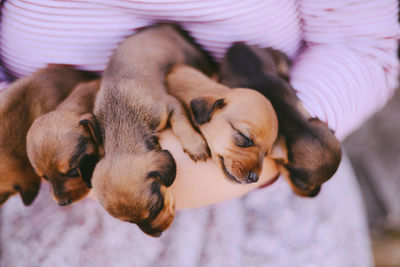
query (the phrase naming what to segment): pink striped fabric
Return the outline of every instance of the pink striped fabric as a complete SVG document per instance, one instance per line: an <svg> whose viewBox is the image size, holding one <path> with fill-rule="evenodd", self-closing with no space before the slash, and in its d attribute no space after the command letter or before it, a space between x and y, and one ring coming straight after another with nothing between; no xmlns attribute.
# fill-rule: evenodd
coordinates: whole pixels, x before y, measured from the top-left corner
<svg viewBox="0 0 400 267"><path fill-rule="evenodd" d="M198 42L219 61L232 42L241 41L262 47L273 47L286 53L296 62L292 71L292 83L304 105L309 112L327 122L339 138L343 138L387 101L396 85L398 62L395 55L396 46L400 31L397 22L397 0L363 1L338 0L334 1L302 0L253 0L249 1L233 0L176 0L172 1L154 0L145 1L123 0L82 0L78 1L58 0L6 0L2 8L2 18L0 26L0 55L7 75L19 77L29 74L48 63L72 64L82 69L102 72L110 56L119 43L138 28L160 21L170 21L177 22L191 33ZM305 41L306 49L300 49Z"/></svg>

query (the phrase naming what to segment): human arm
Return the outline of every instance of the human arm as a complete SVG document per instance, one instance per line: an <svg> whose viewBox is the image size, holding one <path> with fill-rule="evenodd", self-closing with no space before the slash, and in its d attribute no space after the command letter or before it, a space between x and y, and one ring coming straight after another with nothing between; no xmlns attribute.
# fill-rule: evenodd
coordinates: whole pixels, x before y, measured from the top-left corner
<svg viewBox="0 0 400 267"><path fill-rule="evenodd" d="M205 207L242 196L257 188L274 180L279 173L277 166L273 160L265 158L262 172L258 182L244 185L231 182L223 173L220 166L210 159L205 162L193 162L188 155L184 153L181 145L170 129L161 133L160 138L160 143L163 149L168 149L172 154L177 164L177 175L175 180L171 187L176 203L176 210Z"/></svg>
<svg viewBox="0 0 400 267"><path fill-rule="evenodd" d="M337 137L342 140L364 121L383 106L392 95L397 83L398 67L398 60L396 56L397 40L400 32L397 20L397 1L392 0L372 1L335 1L323 2L312 0L301 0L299 6L299 10L303 21L304 39L306 43L304 51L296 58L291 73L291 82L304 106L308 112L326 122L334 130Z"/></svg>
<svg viewBox="0 0 400 267"><path fill-rule="evenodd" d="M342 140L370 116L384 105L391 96L396 85L398 62L395 54L399 32L397 21L397 1L360 1L356 3L345 1L324 2L307 0L300 2L299 9L303 21L304 39L306 43L305 48L296 59L291 74L291 82L303 104L308 112L326 122L335 132L337 137ZM188 175L182 180L179 175L180 169L178 160L178 176L173 188L177 198L177 207L188 202L192 206L200 206L240 196L254 189L232 184L228 186L220 185L222 193L212 196L213 189L218 188L212 184L227 180L216 178L211 178L214 173L219 173L216 169L212 171L212 162L209 171L204 168L205 177L210 177L209 181L202 180L202 175L186 182L187 176L193 177L192 172L187 169ZM186 186L188 190L192 185L194 189L199 188L198 192L207 192L208 196L203 198L200 194L198 199L189 190L187 196L182 188ZM265 162L266 173L272 174L271 170ZM196 168L202 171L201 165L193 165L193 173ZM269 180L265 176L274 177L266 174L261 178ZM196 185L197 182L205 184ZM185 165L185 169L190 167Z"/></svg>

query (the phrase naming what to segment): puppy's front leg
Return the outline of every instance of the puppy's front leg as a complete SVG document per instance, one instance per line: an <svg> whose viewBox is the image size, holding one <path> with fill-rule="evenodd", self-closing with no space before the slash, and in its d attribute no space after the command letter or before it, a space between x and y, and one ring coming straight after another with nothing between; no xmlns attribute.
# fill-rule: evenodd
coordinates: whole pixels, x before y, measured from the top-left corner
<svg viewBox="0 0 400 267"><path fill-rule="evenodd" d="M168 106L170 112L170 116L169 120L172 129L175 134L178 138L182 145L185 152L187 152L193 161L201 160L205 160L210 156L210 152L207 144L202 135L195 131L190 121L184 108L180 102L175 98L169 95Z"/></svg>

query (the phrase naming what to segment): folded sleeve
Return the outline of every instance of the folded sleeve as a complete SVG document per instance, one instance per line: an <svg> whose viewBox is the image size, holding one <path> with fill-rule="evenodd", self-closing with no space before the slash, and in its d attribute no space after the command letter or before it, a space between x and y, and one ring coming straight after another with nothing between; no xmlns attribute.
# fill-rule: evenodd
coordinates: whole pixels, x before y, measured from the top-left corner
<svg viewBox="0 0 400 267"><path fill-rule="evenodd" d="M9 83L4 81L1 81L0 79L0 92L4 90L4 89L8 87Z"/></svg>
<svg viewBox="0 0 400 267"><path fill-rule="evenodd" d="M9 86L9 82L7 81L6 76L2 70L1 65L0 68L0 92L2 91Z"/></svg>
<svg viewBox="0 0 400 267"><path fill-rule="evenodd" d="M398 6L396 0L360 1L339 0L333 1L301 0L298 6L303 25L303 38L305 42L304 50L295 58L293 67L291 71L291 82L304 106L311 115L324 121L334 130L337 137L342 140L388 101L397 85L399 64L396 54L400 30L398 23Z"/></svg>

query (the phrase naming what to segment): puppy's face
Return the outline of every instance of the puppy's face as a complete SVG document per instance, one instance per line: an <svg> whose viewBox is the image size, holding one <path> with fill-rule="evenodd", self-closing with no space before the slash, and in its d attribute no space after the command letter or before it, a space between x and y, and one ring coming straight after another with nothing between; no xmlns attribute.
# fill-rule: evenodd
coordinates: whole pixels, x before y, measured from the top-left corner
<svg viewBox="0 0 400 267"><path fill-rule="evenodd" d="M33 124L28 132L27 139L27 150L29 159L37 174L42 177L51 185L53 198L59 205L63 206L79 200L86 196L89 191L90 181L91 176L99 157L98 152L98 145L96 141L97 131L94 117L90 114L80 115L70 111L61 111L57 110L39 117Z"/></svg>
<svg viewBox="0 0 400 267"><path fill-rule="evenodd" d="M227 177L236 182L241 183L248 183L257 182L262 168L263 159L270 151L278 133L278 125L275 112L270 103L266 98L254 90L237 88L232 90L225 94L223 98L218 98L211 96L200 97L191 101L191 109L195 122L206 139L212 154L213 159L219 163Z"/></svg>
<svg viewBox="0 0 400 267"><path fill-rule="evenodd" d="M290 150L288 154L289 162L284 165L288 172L289 182L294 192L300 196L315 197L319 192L322 184L332 177L338 169L341 159L341 148L340 143L335 137L333 133L324 122L316 118L310 118L307 125L309 132L296 136L288 136L286 139Z"/></svg>
<svg viewBox="0 0 400 267"><path fill-rule="evenodd" d="M0 205L6 202L9 197L17 193L19 193L23 202L26 206L31 204L36 197L39 191L41 179L34 172L28 161L24 162L8 157L10 156L1 155L0 151Z"/></svg>
<svg viewBox="0 0 400 267"><path fill-rule="evenodd" d="M158 237L172 223L174 216L174 201L171 192L167 187L171 185L175 178L176 174L176 167L175 162L171 154L166 150L160 151L152 151L137 155L125 154L116 156L108 155L99 162L94 172L92 180L93 189L99 201L109 214L118 219L132 223L136 223L142 231L151 236Z"/></svg>

